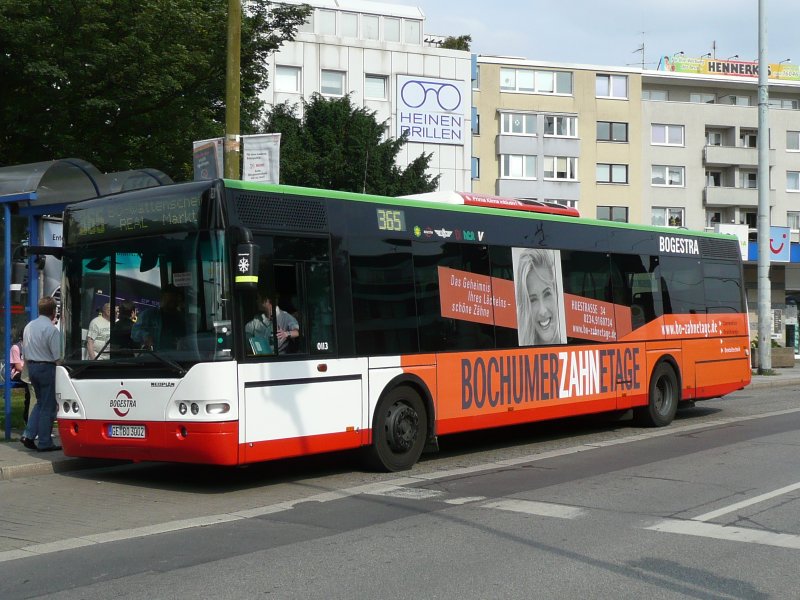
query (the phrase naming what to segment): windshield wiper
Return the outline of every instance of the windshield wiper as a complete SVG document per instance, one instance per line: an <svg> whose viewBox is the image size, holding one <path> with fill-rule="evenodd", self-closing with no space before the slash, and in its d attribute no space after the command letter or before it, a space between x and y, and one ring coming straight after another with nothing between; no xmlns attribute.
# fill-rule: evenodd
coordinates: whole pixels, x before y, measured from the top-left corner
<svg viewBox="0 0 800 600"><path fill-rule="evenodd" d="M143 353L151 355L163 363L171 367L181 376L185 375L188 372L179 363L155 350L148 348L131 349L131 353Z"/></svg>

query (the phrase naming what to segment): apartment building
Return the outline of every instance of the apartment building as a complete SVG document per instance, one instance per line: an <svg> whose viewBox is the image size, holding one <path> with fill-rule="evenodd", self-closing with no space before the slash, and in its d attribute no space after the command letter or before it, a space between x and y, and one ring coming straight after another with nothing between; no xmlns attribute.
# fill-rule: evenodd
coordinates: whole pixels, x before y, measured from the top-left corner
<svg viewBox="0 0 800 600"><path fill-rule="evenodd" d="M468 52L438 48L442 36L430 36L424 32L425 15L418 7L354 0L283 0L288 4L310 4L314 11L292 42L284 44L269 62L269 87L262 97L268 107L285 101L300 108L302 98L308 100L314 93L333 98L349 94L354 105L374 111L378 120L386 123L386 136L397 137L405 133L409 140L398 157L399 167L405 167L423 152L432 154L428 174L440 175L439 186L441 190L471 191L472 123L471 99L472 59Z"/></svg>
<svg viewBox="0 0 800 600"><path fill-rule="evenodd" d="M758 205L758 78L753 63L707 59L666 58L657 70L553 63L507 57L478 56L473 98L479 133L474 137L473 190L477 192L554 201L577 207L583 216L637 223L712 230L724 225L740 225L748 239L745 272L751 306L756 304L756 221ZM792 65L771 65L768 110L771 225L790 228L791 249L787 262L772 264L773 305L782 307L786 297L800 292L800 72Z"/></svg>

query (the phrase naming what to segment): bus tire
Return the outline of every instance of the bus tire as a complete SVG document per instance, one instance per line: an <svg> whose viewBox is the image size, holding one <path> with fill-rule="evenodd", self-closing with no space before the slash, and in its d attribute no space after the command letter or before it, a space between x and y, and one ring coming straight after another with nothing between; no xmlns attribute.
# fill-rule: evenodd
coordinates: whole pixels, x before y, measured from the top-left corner
<svg viewBox="0 0 800 600"><path fill-rule="evenodd" d="M373 420L372 444L368 450L367 458L370 466L377 470L393 472L411 469L421 455L427 439L427 417L424 404L417 392L406 386L399 386L391 391L378 403Z"/></svg>
<svg viewBox="0 0 800 600"><path fill-rule="evenodd" d="M639 426L652 427L662 427L670 424L674 419L679 401L680 392L677 376L674 369L669 363L662 361L657 365L652 374L650 384L648 404L634 409L634 423Z"/></svg>

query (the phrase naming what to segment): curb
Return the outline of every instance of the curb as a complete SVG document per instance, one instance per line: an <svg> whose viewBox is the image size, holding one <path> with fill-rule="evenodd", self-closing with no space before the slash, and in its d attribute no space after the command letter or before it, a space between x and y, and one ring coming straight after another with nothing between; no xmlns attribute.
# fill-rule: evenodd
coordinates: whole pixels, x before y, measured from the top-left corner
<svg viewBox="0 0 800 600"><path fill-rule="evenodd" d="M4 481L14 479L33 476L48 475L56 473L65 473L74 471L117 466L130 463L127 461L121 461L101 459L68 458L64 460L52 461L42 461L31 463L0 467L0 481Z"/></svg>

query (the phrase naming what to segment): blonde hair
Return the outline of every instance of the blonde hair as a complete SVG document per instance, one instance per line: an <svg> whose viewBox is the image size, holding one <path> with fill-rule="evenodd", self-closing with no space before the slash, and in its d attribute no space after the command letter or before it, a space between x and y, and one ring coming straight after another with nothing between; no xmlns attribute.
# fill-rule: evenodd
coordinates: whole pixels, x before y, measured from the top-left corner
<svg viewBox="0 0 800 600"><path fill-rule="evenodd" d="M518 326L518 339L521 346L538 344L543 342L538 339L535 324L535 316L532 310L527 285L527 276L533 272L542 280L549 283L555 288L555 262L554 251L542 249L532 249L524 251L519 257L516 287L516 295Z"/></svg>

